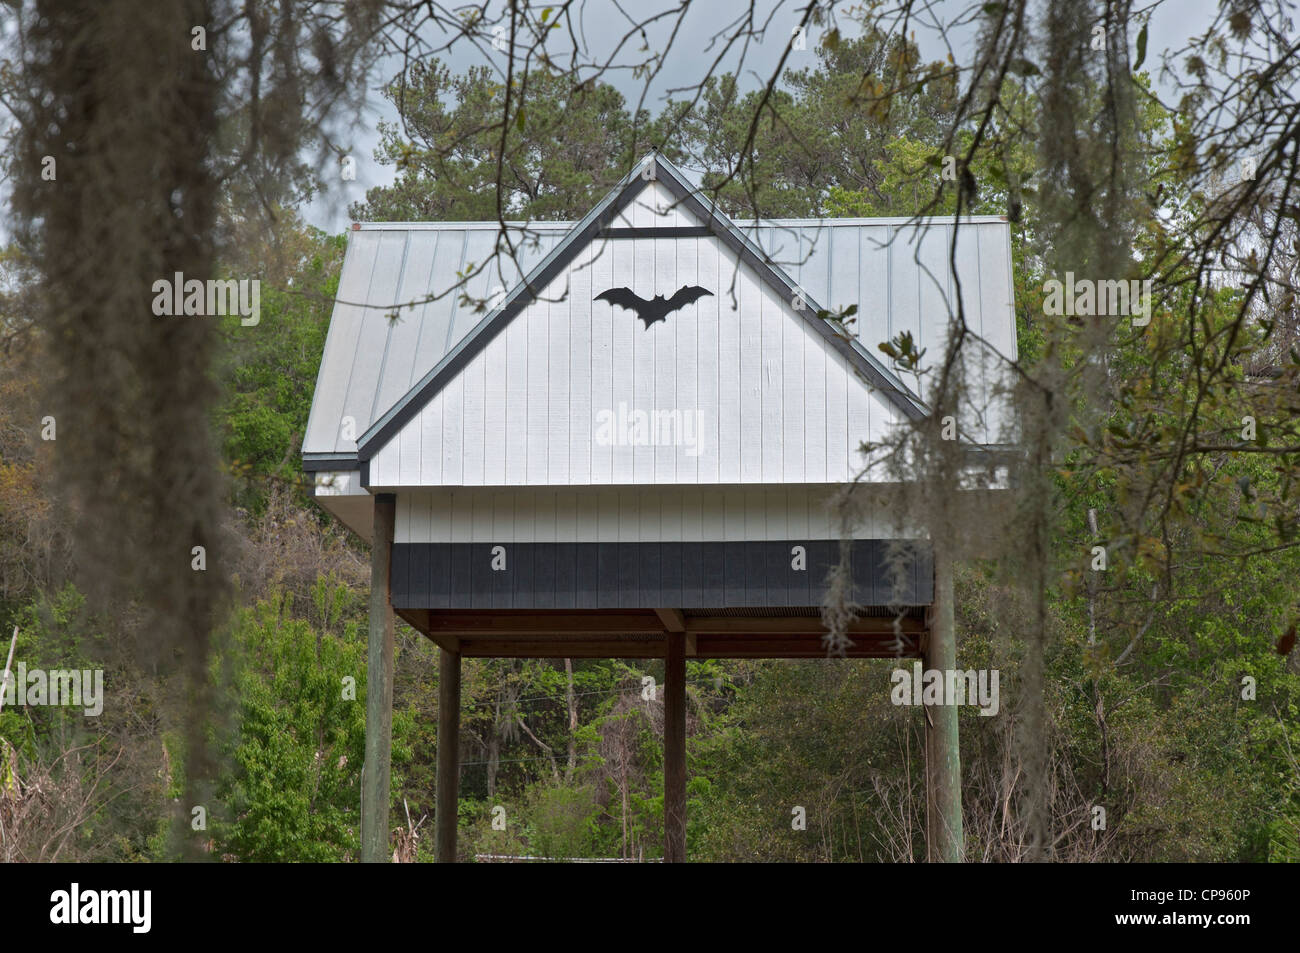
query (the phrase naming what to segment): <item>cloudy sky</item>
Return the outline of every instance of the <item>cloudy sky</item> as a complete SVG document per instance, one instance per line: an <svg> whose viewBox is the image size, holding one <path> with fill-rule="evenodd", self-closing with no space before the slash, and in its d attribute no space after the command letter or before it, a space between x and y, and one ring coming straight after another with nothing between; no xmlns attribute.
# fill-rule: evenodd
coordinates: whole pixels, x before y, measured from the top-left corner
<svg viewBox="0 0 1300 953"><path fill-rule="evenodd" d="M670 45L670 35L677 15L665 17L647 30L646 40L654 53L668 49L662 70L646 90L644 80L632 77L630 66L646 59L639 39L626 43L620 55L613 52L634 23L661 11L674 11L678 4L673 0L588 0L575 9L574 18L586 62L602 61L614 55L613 68L603 77L617 87L631 103L646 93L646 107L656 114L674 89L699 83L709 71L723 44L750 8L749 0L694 0ZM378 92L378 86L401 69L402 57L394 54L382 61L362 114L350 118L355 124L348 138L356 164L356 180L346 182L330 174L329 189L306 209L307 221L333 233L348 227L347 203L363 198L367 187L393 182L395 170L374 161L378 119L396 120L396 113ZM801 22L806 0L755 0L753 22L765 28L763 36L738 45L721 60L718 72L739 71L746 85L758 86L770 77L795 27ZM1208 27L1218 0L1163 0L1142 9L1150 10L1147 68L1157 67L1161 50L1179 48L1189 36ZM461 41L439 56L456 72L484 63L505 74L507 52L494 50L489 39L476 45ZM933 7L949 29L958 62L968 62L974 28L961 25L962 14L973 7L965 0L955 3L937 3ZM933 22L914 21L915 36L925 58L943 59L947 52ZM792 51L788 64L795 68L815 64L817 43L825 26L808 30L806 51ZM836 22L845 36L855 34L852 18L842 14L858 5L847 2L836 7L841 13ZM557 30L551 50L568 52L567 30ZM432 46L443 46L450 37L429 29L423 38ZM533 4L538 15L546 4ZM504 0L492 8L505 10Z"/></svg>

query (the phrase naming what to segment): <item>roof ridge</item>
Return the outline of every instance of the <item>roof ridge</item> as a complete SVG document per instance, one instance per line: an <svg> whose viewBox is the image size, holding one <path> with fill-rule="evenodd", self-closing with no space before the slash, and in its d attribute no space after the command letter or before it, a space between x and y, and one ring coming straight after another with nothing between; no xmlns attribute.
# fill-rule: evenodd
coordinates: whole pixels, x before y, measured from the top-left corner
<svg viewBox="0 0 1300 953"><path fill-rule="evenodd" d="M754 219L738 219L728 216L731 222L740 227L778 228L819 224L833 227L894 226L913 224L920 225L952 224L955 220L963 224L1004 224L1009 221L1005 215L969 215L956 219L952 216L941 216L819 217ZM431 220L427 221L389 221L352 223L352 231L500 229L502 223L497 220ZM557 231L571 229L577 221L540 220L505 220L507 228L538 228Z"/></svg>

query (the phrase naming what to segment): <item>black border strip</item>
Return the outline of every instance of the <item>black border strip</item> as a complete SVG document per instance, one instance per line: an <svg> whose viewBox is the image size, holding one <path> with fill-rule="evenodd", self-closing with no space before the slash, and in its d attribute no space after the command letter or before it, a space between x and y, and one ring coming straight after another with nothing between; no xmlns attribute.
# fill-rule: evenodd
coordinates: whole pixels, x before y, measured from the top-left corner
<svg viewBox="0 0 1300 953"><path fill-rule="evenodd" d="M303 455L303 470L308 472L319 471L344 470L357 470L360 462L356 454L327 454L315 453Z"/></svg>
<svg viewBox="0 0 1300 953"><path fill-rule="evenodd" d="M703 238L715 235L715 230L708 226L676 226L652 227L611 227L602 229L596 237L603 239L626 239L661 238L665 239L680 238Z"/></svg>

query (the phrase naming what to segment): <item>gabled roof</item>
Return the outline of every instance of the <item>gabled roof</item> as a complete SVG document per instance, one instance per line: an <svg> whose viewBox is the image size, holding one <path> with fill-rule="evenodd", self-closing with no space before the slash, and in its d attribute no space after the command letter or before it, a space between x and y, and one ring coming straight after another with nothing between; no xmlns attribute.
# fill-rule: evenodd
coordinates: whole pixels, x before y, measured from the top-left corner
<svg viewBox="0 0 1300 953"><path fill-rule="evenodd" d="M365 462L451 380L480 351L553 280L654 178L666 186L682 207L696 214L711 234L730 246L763 280L789 302L799 297L806 305L795 312L846 357L888 399L911 420L924 415L923 402L857 341L844 338L825 320L817 316L821 308L753 244L715 205L695 192L672 163L656 153L649 156L622 180L529 274L512 289L503 302L462 339L396 403L372 424L358 440L358 459Z"/></svg>
<svg viewBox="0 0 1300 953"><path fill-rule="evenodd" d="M919 345L934 349L945 332L957 285L949 265L952 219L858 219L768 220L736 225L690 185L681 172L661 156L652 155L630 173L581 222L512 224L511 239L530 238L517 250L518 265L504 254L466 284L467 294L480 298L509 291L496 309L481 317L457 300L458 291L424 304L425 296L446 291L471 262L479 267L492 252L500 230L499 223L374 223L353 227L303 448L306 469L356 469L408 421L524 308L655 179L675 197L679 208L702 224L690 233L717 236L786 302L800 295L807 309L792 311L856 368L879 394L911 420L925 413L924 402L874 356L875 345L909 329ZM994 352L1015 358L1015 334L1011 297L1009 228L1002 217L962 218L957 264L968 320ZM826 306L860 305L853 338L847 339L816 313ZM390 321L387 313L410 301L401 321ZM996 442L996 428L989 426L984 442ZM349 418L353 430L340 429L340 422Z"/></svg>

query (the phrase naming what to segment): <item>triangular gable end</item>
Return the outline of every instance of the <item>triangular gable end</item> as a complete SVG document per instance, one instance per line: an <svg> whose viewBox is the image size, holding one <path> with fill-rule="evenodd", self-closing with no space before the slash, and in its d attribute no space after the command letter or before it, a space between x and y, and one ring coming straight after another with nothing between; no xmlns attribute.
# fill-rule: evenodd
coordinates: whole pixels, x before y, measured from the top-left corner
<svg viewBox="0 0 1300 953"><path fill-rule="evenodd" d="M764 254L719 210L703 196L698 195L672 163L656 153L648 156L584 217L534 270L433 368L363 434L358 443L357 459L367 462L453 380L507 325L542 294L546 286L609 229L617 230L627 209L651 183L658 182L672 196L677 208L692 214L702 224L697 232L718 238L802 319L820 337L864 377L870 386L906 418L916 420L925 414L924 403L855 340L846 340L826 321L818 316L821 306L808 298L783 271L765 260Z"/></svg>

